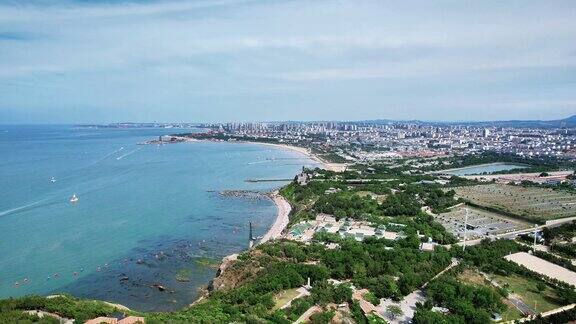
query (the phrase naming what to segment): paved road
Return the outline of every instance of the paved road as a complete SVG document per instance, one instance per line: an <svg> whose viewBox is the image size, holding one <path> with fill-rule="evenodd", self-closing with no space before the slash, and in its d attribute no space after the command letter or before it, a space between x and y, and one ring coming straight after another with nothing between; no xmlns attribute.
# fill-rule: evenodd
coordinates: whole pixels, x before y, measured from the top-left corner
<svg viewBox="0 0 576 324"><path fill-rule="evenodd" d="M399 303L394 302L388 298L378 306L378 312L384 315L389 323L394 324L398 324L411 323L412 319L414 316L416 309L416 305L418 302L423 303L425 302L426 298L423 291L419 289L404 297ZM391 305L399 306L402 310L403 314L394 319L387 316L386 308Z"/></svg>
<svg viewBox="0 0 576 324"><path fill-rule="evenodd" d="M522 314L526 316L530 315L534 315L535 313L527 304L523 302L519 296L515 294L509 294L508 299Z"/></svg>
<svg viewBox="0 0 576 324"><path fill-rule="evenodd" d="M289 300L283 305L278 309L284 309L289 307L294 300L301 298L305 296L309 296L310 294L308 290L304 287L301 287L297 289L298 295L297 295Z"/></svg>
<svg viewBox="0 0 576 324"><path fill-rule="evenodd" d="M514 294L510 294L507 298L522 314L526 316L535 314L534 310L528 305L522 301L522 300L518 295ZM481 271L482 276L487 280L494 286L498 288L502 288L501 287L498 282L490 278L486 273L482 272Z"/></svg>
<svg viewBox="0 0 576 324"><path fill-rule="evenodd" d="M308 321L310 316L317 312L320 312L322 309L318 306L315 305L310 308L303 314L294 322L295 324L299 323L303 323Z"/></svg>
<svg viewBox="0 0 576 324"><path fill-rule="evenodd" d="M412 319L414 316L416 309L416 303L424 303L426 299L423 289L427 286L428 282L419 289L413 292L405 297L398 303L394 302L390 299L386 299L378 306L377 311L381 314L385 316L387 321L392 324L398 324L411 323ZM394 305L398 306L402 309L403 313L402 315L394 319L387 317L386 310L389 305ZM431 281L435 279L443 274L460 263L457 259L453 259L450 265L440 272L429 281Z"/></svg>

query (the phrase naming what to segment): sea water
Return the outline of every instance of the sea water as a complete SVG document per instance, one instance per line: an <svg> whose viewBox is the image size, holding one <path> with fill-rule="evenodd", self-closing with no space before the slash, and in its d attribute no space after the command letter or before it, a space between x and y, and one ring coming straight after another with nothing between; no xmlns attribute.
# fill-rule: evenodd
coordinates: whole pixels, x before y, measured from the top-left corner
<svg viewBox="0 0 576 324"><path fill-rule="evenodd" d="M138 129L92 128L68 126L0 126L0 297L40 294L69 293L76 296L117 302L138 310L174 310L191 303L198 295L198 288L207 284L217 272L212 261L219 261L223 256L245 250L248 244L248 223L253 222L256 236L264 234L275 220L276 208L269 199L250 199L239 197L225 197L218 193L223 190L248 190L269 191L282 186L285 182L245 182L246 178L291 178L304 166L315 166L313 162L299 153L256 144L197 142L162 145L163 146L137 144L176 131L168 129ZM80 199L72 204L69 199L74 193ZM167 289L160 292L158 285Z"/></svg>

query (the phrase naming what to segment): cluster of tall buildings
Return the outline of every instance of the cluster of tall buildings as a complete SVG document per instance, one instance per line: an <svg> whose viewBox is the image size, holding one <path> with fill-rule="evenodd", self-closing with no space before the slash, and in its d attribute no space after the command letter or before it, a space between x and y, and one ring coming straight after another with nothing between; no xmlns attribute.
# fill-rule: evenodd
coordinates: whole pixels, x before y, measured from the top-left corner
<svg viewBox="0 0 576 324"><path fill-rule="evenodd" d="M571 158L576 157L576 129L560 128L499 127L486 124L438 124L414 122L376 122L282 122L260 123L235 123L200 125L215 131L241 137L246 136L275 139L281 142L303 145L327 145L340 148L344 155L359 160L373 159L385 157L420 156L424 157L457 153L468 153L487 150L528 156L550 156Z"/></svg>

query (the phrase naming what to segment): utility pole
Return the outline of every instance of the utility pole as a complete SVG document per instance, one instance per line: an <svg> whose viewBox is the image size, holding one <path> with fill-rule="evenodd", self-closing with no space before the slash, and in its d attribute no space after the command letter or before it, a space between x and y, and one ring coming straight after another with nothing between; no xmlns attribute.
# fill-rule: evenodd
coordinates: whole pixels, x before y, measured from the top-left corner
<svg viewBox="0 0 576 324"><path fill-rule="evenodd" d="M467 230L468 212L468 208L465 208L465 213L464 230L464 235L463 250L464 252L466 245L467 234Z"/></svg>
<svg viewBox="0 0 576 324"><path fill-rule="evenodd" d="M534 237L533 252L537 251L536 250L536 246L537 230L537 224L534 224Z"/></svg>
<svg viewBox="0 0 576 324"><path fill-rule="evenodd" d="M249 222L249 249L253 247L255 239L253 235L253 233L252 222Z"/></svg>

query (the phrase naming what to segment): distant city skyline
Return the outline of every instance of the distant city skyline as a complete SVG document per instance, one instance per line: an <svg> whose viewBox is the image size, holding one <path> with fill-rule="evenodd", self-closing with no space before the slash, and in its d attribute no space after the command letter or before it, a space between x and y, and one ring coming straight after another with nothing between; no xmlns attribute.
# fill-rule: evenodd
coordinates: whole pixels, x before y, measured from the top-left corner
<svg viewBox="0 0 576 324"><path fill-rule="evenodd" d="M7 0L0 3L0 123L67 123L160 122L349 121L382 119L436 121L551 120L566 118L576 113L576 4L572 1L479 1L475 2L369 1L259 1L255 0L141 1Z"/></svg>

